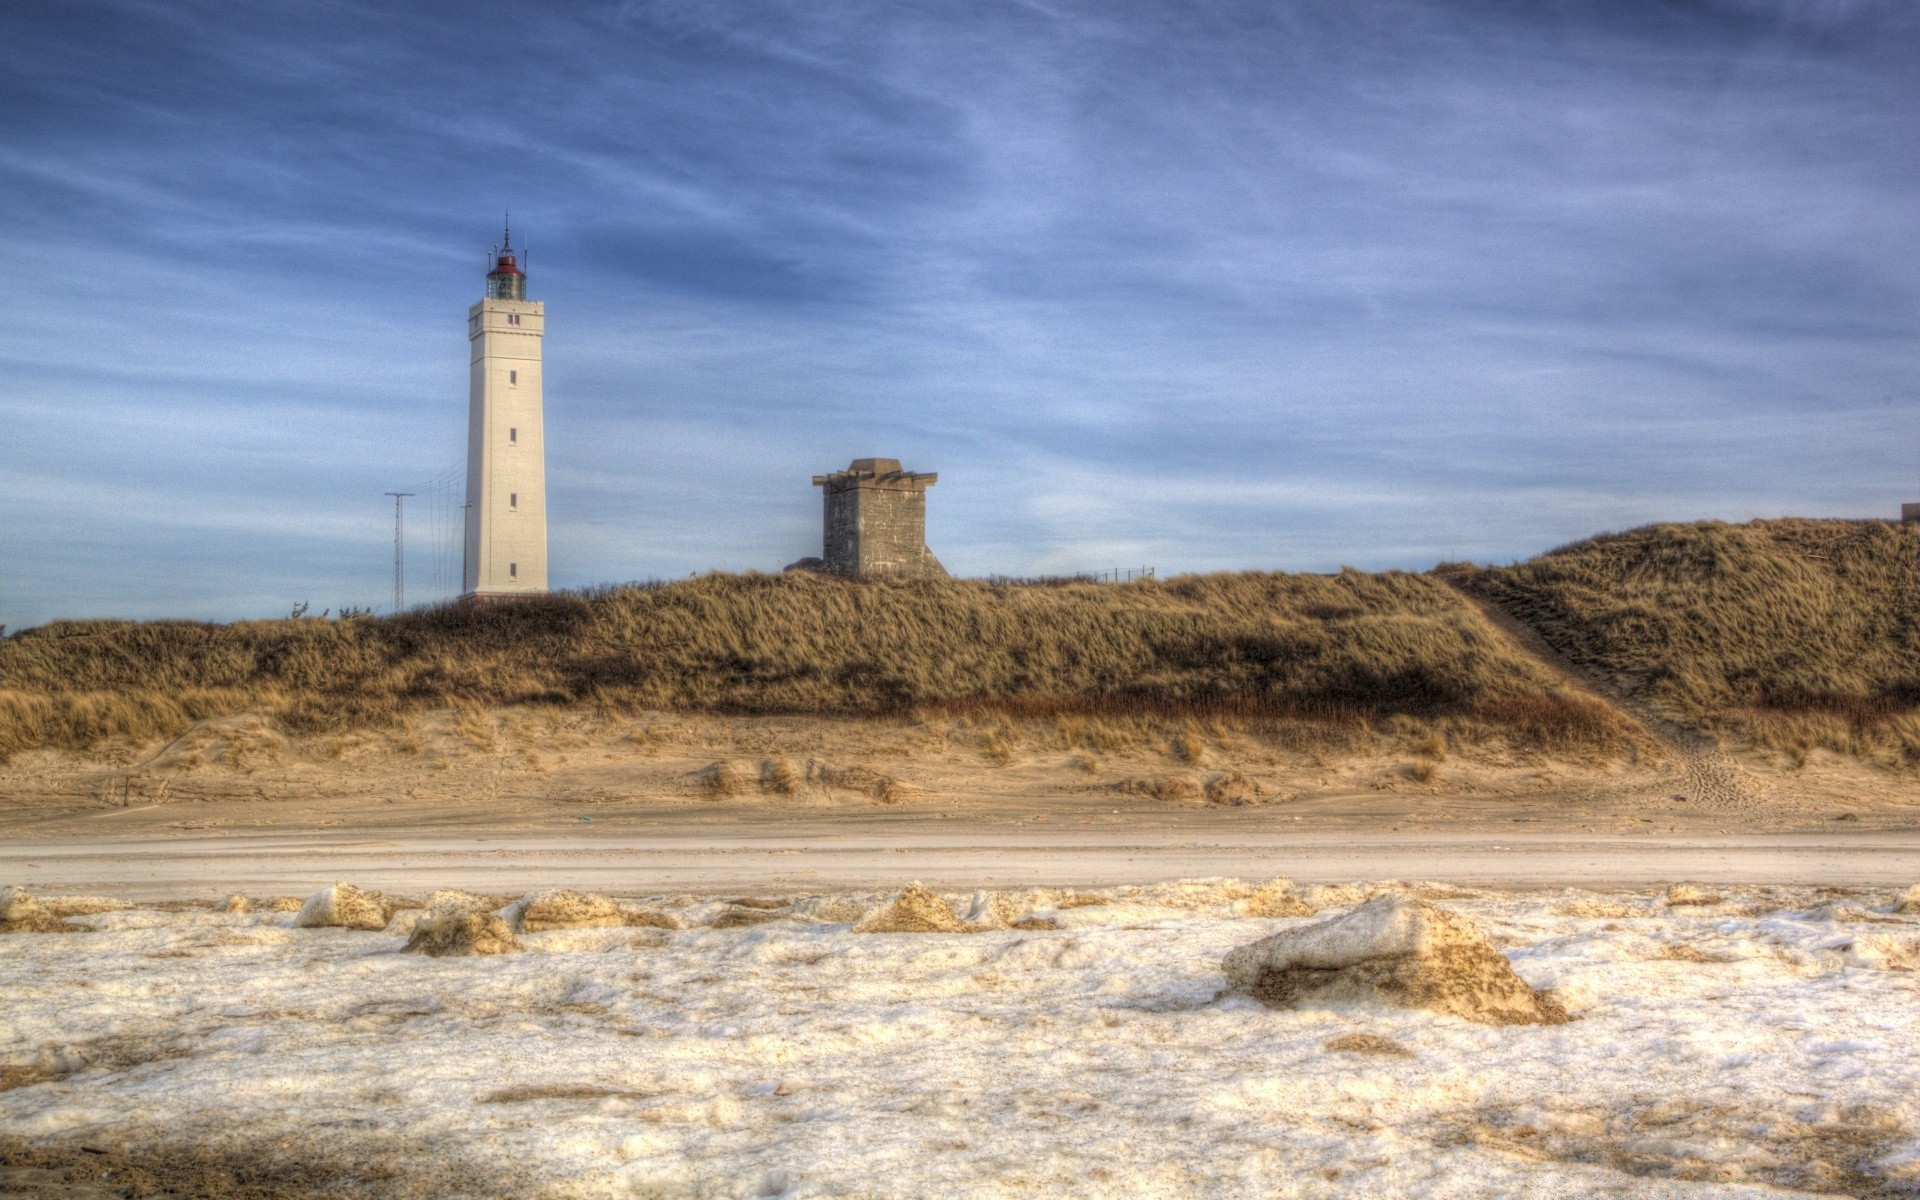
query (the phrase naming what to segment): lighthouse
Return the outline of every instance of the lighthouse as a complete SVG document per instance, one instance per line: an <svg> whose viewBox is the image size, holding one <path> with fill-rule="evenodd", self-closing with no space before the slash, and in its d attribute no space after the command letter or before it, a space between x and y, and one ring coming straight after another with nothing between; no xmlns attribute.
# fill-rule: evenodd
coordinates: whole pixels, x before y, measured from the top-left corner
<svg viewBox="0 0 1920 1200"><path fill-rule="evenodd" d="M541 349L544 330L544 304L526 299L526 276L517 262L508 228L493 255L493 269L487 274L485 296L469 309L470 395L463 594L479 599L544 593L548 586Z"/></svg>

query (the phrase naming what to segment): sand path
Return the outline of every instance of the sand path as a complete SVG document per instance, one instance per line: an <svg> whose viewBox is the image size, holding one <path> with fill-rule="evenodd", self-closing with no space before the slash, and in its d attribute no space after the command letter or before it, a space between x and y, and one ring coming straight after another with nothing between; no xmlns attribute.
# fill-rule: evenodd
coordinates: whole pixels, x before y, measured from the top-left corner
<svg viewBox="0 0 1920 1200"><path fill-rule="evenodd" d="M1440 833L1346 834L1245 830L1228 837L1152 830L1070 833L984 828L849 828L843 823L777 822L761 826L596 832L470 831L401 835L283 833L212 836L44 838L0 841L0 879L46 889L99 891L144 900L309 891L337 879L401 893L456 886L499 893L559 884L617 893L890 887L913 878L947 888L1035 885L1102 886L1186 877L1287 875L1306 882L1415 877L1508 887L1633 886L1675 881L1887 885L1920 881L1920 832L1863 830L1819 834L1637 835Z"/></svg>

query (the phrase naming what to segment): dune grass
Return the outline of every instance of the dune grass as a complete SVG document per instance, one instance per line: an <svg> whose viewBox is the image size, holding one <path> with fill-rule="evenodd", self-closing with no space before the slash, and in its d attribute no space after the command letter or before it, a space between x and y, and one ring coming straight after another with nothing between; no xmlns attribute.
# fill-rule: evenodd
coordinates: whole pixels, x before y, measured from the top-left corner
<svg viewBox="0 0 1920 1200"><path fill-rule="evenodd" d="M814 575L712 575L665 585L612 587L509 604L451 605L385 619L300 619L230 623L60 621L0 641L0 756L35 747L86 748L113 737L141 741L179 733L196 719L260 711L296 733L391 723L419 710L454 705L548 705L747 714L896 715L932 710L1005 712L1024 717L1152 715L1345 723L1403 719L1491 724L1530 746L1616 751L1636 736L1631 722L1589 696L1566 689L1441 581L1420 574L1344 572L1334 577L1261 573L1204 575L1120 585L1022 585L974 581L852 582Z"/></svg>
<svg viewBox="0 0 1920 1200"><path fill-rule="evenodd" d="M1580 542L1510 567L1442 568L1442 572L1526 622L1574 662L1676 721L1785 754L1799 762L1815 748L1902 765L1920 764L1920 543L1915 526L1882 521L1782 519L1730 524L1657 525Z"/></svg>
<svg viewBox="0 0 1920 1200"><path fill-rule="evenodd" d="M1320 738L1310 730L1391 727L1398 742L1469 743L1494 735L1519 748L1604 756L1645 745L1631 718L1558 680L1447 586L1446 580L1502 605L1582 668L1674 721L1803 760L1818 748L1903 766L1920 765L1920 544L1912 528L1876 521L1779 520L1658 526L1587 540L1510 567L1328 575L1212 574L1120 585L946 581L855 583L817 575L711 575L672 584L611 587L508 604L445 606L384 619L297 619L232 623L59 621L0 640L0 758L34 747L85 749L113 740L142 743L179 734L198 720L254 711L297 733L392 725L426 709L510 706L876 717L935 712L1066 724L1145 720L1208 721L1291 723L1307 744L1366 744L1367 738Z"/></svg>

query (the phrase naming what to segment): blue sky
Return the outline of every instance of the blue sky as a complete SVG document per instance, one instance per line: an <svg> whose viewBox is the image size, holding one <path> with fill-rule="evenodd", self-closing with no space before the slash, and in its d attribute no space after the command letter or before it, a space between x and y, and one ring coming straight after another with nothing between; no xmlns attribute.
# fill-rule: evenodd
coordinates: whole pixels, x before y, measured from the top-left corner
<svg viewBox="0 0 1920 1200"><path fill-rule="evenodd" d="M392 490L447 479L465 444L465 319L506 206L530 248L531 296L545 301L552 562L556 586L779 566L818 549L819 498L808 477L877 454L942 475L930 498L929 542L956 574L1425 566L1444 559L1512 560L1591 533L1665 519L1888 515L1920 495L1920 10L1902 0L1722 0L1718 2L1008 3L120 3L77 1L0 9L0 228L12 298L0 338L0 620L16 628L64 615L237 617L389 602ZM412 596L445 582L449 530L428 496L410 519Z"/></svg>

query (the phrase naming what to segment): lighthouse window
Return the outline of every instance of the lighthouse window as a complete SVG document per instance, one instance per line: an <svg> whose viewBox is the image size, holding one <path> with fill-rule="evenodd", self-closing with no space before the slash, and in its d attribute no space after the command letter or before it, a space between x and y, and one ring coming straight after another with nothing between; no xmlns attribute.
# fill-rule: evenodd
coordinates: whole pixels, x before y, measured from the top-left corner
<svg viewBox="0 0 1920 1200"><path fill-rule="evenodd" d="M511 493L509 498L510 502L509 507L512 509L517 510L517 493Z"/></svg>
<svg viewBox="0 0 1920 1200"><path fill-rule="evenodd" d="M517 427L510 427L509 432L509 440L510 444L517 444Z"/></svg>
<svg viewBox="0 0 1920 1200"><path fill-rule="evenodd" d="M511 370L509 373L509 384L517 386L517 370Z"/></svg>
<svg viewBox="0 0 1920 1200"><path fill-rule="evenodd" d="M509 574L511 579L517 579L517 563L510 563L510 567Z"/></svg>
<svg viewBox="0 0 1920 1200"><path fill-rule="evenodd" d="M515 325L520 325L520 314L508 314L508 323Z"/></svg>

